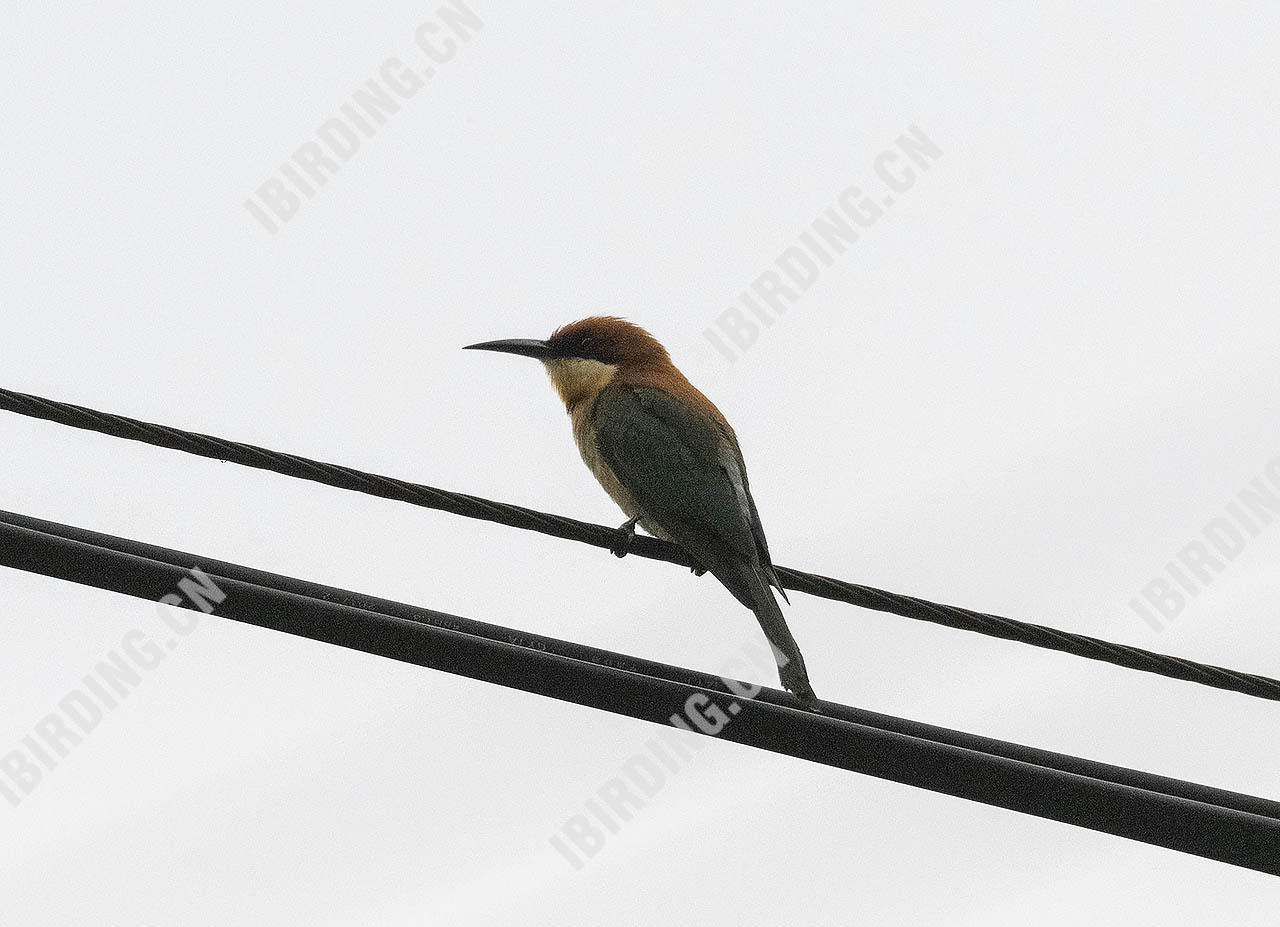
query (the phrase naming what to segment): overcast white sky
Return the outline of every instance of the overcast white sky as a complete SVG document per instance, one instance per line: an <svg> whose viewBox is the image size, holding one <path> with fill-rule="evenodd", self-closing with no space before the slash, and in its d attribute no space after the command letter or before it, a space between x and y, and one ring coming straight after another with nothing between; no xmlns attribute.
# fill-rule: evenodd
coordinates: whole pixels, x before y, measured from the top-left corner
<svg viewBox="0 0 1280 927"><path fill-rule="evenodd" d="M562 408L534 362L458 350L474 340L546 336L558 323L607 311L645 324L737 426L777 562L1268 675L1280 675L1280 520L1259 534L1160 631L1128 604L1280 454L1278 14L1274 4L964 4L961 10L914 4L469 4L483 24L458 41L434 3L227 2L199 8L127 1L100 7L6 3L0 45L5 141L0 186L0 385L609 524L622 519L579 461ZM0 922L17 925L822 924L1275 924L1277 880L1157 848L713 741L579 871L547 842L658 730L633 721L208 617L17 806L0 799ZM0 507L712 672L760 638L755 621L713 582L667 566L0 413ZM788 616L820 695L856 706L1278 798L1277 705L796 595ZM165 638L153 604L0 569L0 755L8 753L134 629ZM915 125L942 154L734 363L704 333L848 187L889 195L873 164ZM425 80L311 197L272 233L245 206L380 71L389 57Z"/></svg>

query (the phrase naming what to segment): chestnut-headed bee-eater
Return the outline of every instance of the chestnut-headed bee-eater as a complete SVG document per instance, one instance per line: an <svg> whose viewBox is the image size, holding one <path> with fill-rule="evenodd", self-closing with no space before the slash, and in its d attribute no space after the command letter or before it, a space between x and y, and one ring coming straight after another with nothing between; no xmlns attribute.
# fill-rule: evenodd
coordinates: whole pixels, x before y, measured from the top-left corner
<svg viewBox="0 0 1280 927"><path fill-rule="evenodd" d="M696 389L672 362L664 346L640 326L615 317L592 317L560 327L548 340L513 339L468 345L468 349L502 352L540 359L571 417L575 441L588 468L628 518L616 553L622 555L637 523L652 535L678 544L690 555L698 572L709 571L744 605L753 611L775 653L783 686L812 708L817 705L802 656L770 587L786 596L775 573L735 432L715 405Z"/></svg>

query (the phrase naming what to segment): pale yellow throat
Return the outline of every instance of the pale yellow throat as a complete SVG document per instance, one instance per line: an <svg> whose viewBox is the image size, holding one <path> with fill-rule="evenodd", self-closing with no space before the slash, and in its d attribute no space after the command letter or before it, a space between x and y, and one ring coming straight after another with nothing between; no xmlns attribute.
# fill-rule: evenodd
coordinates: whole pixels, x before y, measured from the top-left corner
<svg viewBox="0 0 1280 927"><path fill-rule="evenodd" d="M593 398L610 382L618 370L617 366L594 360L579 358L552 358L544 361L549 378L566 406L571 411L582 402Z"/></svg>

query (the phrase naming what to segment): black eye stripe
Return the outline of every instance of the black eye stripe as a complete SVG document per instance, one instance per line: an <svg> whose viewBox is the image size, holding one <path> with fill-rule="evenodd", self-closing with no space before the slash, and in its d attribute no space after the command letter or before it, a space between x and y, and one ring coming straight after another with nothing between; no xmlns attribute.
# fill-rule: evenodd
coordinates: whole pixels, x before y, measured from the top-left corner
<svg viewBox="0 0 1280 927"><path fill-rule="evenodd" d="M593 336L585 334L559 338L554 345L559 355L563 357L573 357L597 360L602 360L602 350Z"/></svg>

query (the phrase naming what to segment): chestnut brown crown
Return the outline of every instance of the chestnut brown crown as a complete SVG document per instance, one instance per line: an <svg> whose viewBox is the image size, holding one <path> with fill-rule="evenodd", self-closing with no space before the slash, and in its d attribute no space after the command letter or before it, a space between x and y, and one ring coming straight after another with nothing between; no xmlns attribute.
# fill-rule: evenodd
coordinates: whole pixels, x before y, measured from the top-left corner
<svg viewBox="0 0 1280 927"><path fill-rule="evenodd" d="M608 316L596 316L569 323L556 330L546 342L553 356L581 358L622 367L632 367L670 364L670 357L664 346L642 327L621 318Z"/></svg>

